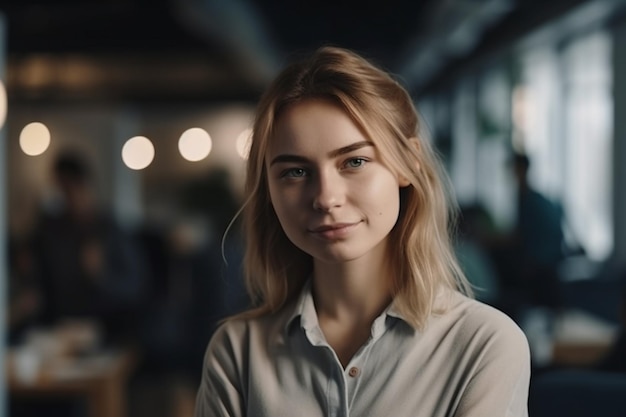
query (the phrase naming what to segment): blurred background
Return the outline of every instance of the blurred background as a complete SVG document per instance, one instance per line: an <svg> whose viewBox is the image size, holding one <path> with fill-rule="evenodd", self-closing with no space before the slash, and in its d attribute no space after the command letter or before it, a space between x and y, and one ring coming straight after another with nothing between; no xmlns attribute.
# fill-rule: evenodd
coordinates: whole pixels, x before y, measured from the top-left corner
<svg viewBox="0 0 626 417"><path fill-rule="evenodd" d="M325 44L352 48L395 75L411 94L422 117L421 135L435 146L452 181L460 209L456 246L460 260L480 299L508 313L526 332L531 346L534 370L530 402L532 416L626 415L626 389L626 195L621 185L626 179L626 0L393 0L381 1L139 0L1 0L0 9L0 229L0 285L3 370L0 385L0 416L191 416L205 347L218 320L249 305L241 283L241 239L237 221L223 240L225 230L241 204L246 153L255 103L268 83L291 57Z"/></svg>

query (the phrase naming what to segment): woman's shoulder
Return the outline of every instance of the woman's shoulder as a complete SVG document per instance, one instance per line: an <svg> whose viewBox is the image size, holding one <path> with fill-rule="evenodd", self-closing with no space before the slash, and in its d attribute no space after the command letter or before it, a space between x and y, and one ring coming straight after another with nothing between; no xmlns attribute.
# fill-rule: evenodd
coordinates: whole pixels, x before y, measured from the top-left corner
<svg viewBox="0 0 626 417"><path fill-rule="evenodd" d="M521 354L526 354L528 350L528 343L525 335L516 322L507 315L494 307L456 292L451 292L449 299L449 308L442 318L452 327L456 328L458 332L458 337L466 339L475 343L479 341L487 345L503 346L501 347L514 350Z"/></svg>
<svg viewBox="0 0 626 417"><path fill-rule="evenodd" d="M269 339L278 335L285 326L287 320L283 311L276 313L260 313L253 311L249 311L226 319L218 326L213 335L209 344L209 349L219 346L227 346L231 348L236 348L245 345L254 339L255 342L262 341L258 339Z"/></svg>

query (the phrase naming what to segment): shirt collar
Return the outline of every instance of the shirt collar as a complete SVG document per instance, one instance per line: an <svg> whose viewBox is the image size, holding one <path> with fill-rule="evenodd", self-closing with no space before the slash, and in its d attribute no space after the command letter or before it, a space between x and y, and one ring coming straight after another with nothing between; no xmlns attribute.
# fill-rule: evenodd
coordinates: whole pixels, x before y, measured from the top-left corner
<svg viewBox="0 0 626 417"><path fill-rule="evenodd" d="M293 305L292 311L289 315L284 328L285 336L287 336L297 321L302 329L308 330L319 327L319 324L313 300L312 291L312 279L307 280L300 293L297 300ZM413 327L396 307L393 301L374 322L372 326L372 332L374 335L382 333L385 329L387 325L387 318L398 320L403 322L410 327Z"/></svg>
<svg viewBox="0 0 626 417"><path fill-rule="evenodd" d="M284 330L287 336L295 322L299 322L303 328L305 322L310 323L313 318L317 321L317 317L313 302L311 288L311 278L305 282L305 283L296 301L293 305L292 310L287 319Z"/></svg>
<svg viewBox="0 0 626 417"><path fill-rule="evenodd" d="M433 313L430 315L438 315L438 312L447 311L451 306L454 300L454 295L459 293L458 291L442 286L440 286L436 292L433 302ZM397 307L395 302L393 302L386 311L388 316L393 317L403 322L413 330L418 330L402 313Z"/></svg>
<svg viewBox="0 0 626 417"><path fill-rule="evenodd" d="M404 316L397 308L395 304L395 302L392 302L389 307L385 310L386 315L403 321L408 323L408 322Z"/></svg>

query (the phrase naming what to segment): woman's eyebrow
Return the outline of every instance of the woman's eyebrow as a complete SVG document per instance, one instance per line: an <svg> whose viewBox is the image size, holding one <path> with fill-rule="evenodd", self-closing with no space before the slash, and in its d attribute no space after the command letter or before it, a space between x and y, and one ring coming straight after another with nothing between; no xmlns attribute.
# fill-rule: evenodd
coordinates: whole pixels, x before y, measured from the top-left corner
<svg viewBox="0 0 626 417"><path fill-rule="evenodd" d="M329 157L332 158L345 154L355 151L364 147L372 146L373 148L374 144L369 141L359 141L361 142L356 142L347 146L331 151L328 154Z"/></svg>
<svg viewBox="0 0 626 417"><path fill-rule="evenodd" d="M281 154L272 159L271 163L270 161L270 166L271 166L277 163L294 163L292 162L301 163L306 163L310 161L306 158L298 155L288 154Z"/></svg>
<svg viewBox="0 0 626 417"><path fill-rule="evenodd" d="M347 146L343 147L333 150L328 153L328 157L332 158L355 151L364 147L373 146L375 145L369 141L359 141L361 142L356 142ZM291 154L282 154L273 158L269 165L271 166L277 163L306 163L310 160L302 156Z"/></svg>

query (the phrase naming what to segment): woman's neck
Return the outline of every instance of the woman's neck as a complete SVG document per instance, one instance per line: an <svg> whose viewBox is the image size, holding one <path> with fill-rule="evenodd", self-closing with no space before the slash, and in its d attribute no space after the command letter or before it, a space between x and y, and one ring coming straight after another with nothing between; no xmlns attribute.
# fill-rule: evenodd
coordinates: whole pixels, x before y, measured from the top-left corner
<svg viewBox="0 0 626 417"><path fill-rule="evenodd" d="M315 261L313 277L313 294L318 315L335 320L352 322L353 324L366 322L370 323L390 304L392 296L391 285L392 279L389 267L383 262L373 265L369 262L355 261L333 264L327 264Z"/></svg>

